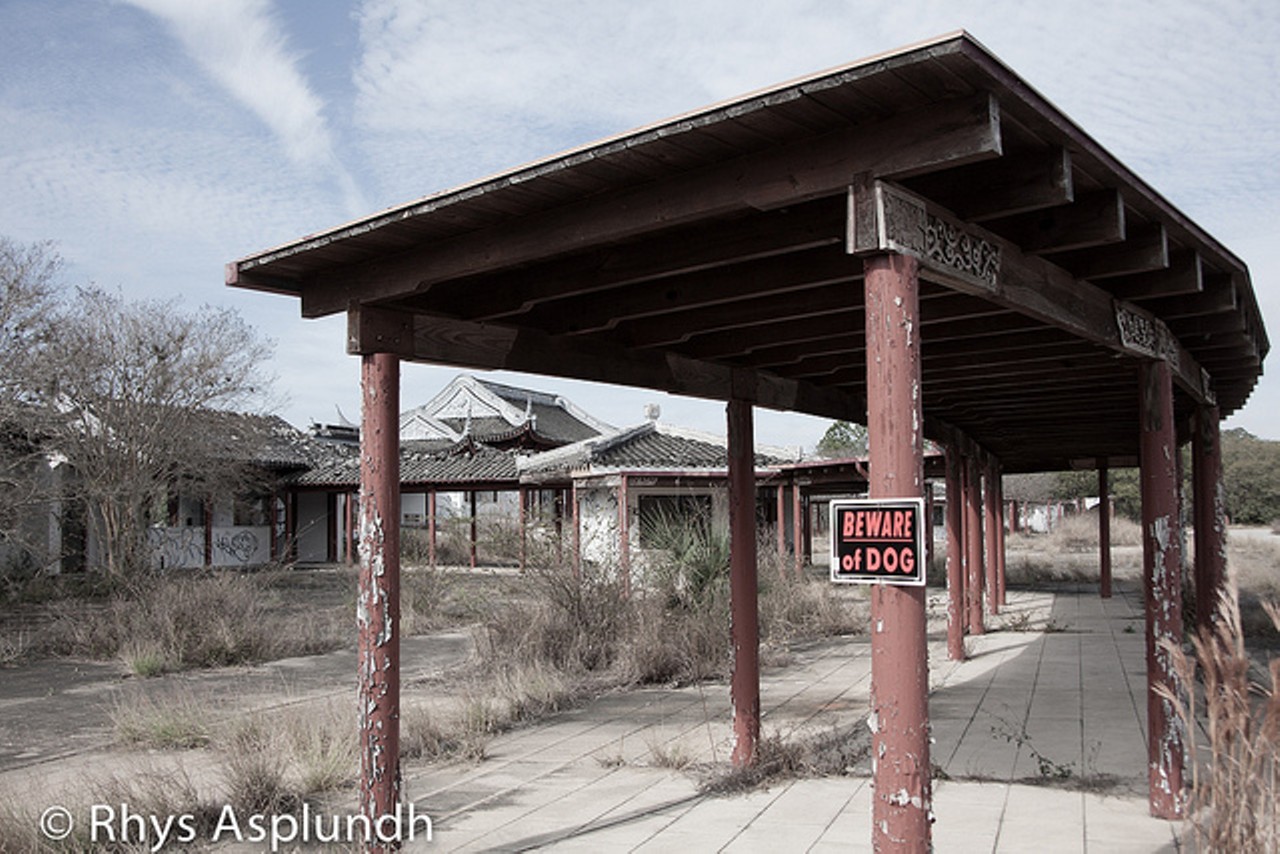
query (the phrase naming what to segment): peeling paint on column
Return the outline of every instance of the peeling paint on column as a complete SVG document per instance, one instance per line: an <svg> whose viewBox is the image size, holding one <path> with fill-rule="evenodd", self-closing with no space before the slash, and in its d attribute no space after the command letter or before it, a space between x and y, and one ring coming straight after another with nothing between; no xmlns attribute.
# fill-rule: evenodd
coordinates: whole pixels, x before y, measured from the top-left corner
<svg viewBox="0 0 1280 854"><path fill-rule="evenodd" d="M927 702L928 678L924 588L877 586L871 588L872 626L871 713L866 722L872 733L873 779L872 840L874 850L928 850L930 846L931 796ZM871 498L919 498L923 491L923 449L918 322L919 288L917 261L900 255L876 255L865 259L868 415Z"/></svg>
<svg viewBox="0 0 1280 854"><path fill-rule="evenodd" d="M363 411L361 432L360 569L356 608L358 639L359 709L361 772L359 789L360 813L374 819L394 812L400 797L399 728L399 534L398 360L388 353L362 356Z"/></svg>
<svg viewBox="0 0 1280 854"><path fill-rule="evenodd" d="M1153 816L1169 819L1181 818L1184 808L1183 778L1186 736L1172 703L1159 696L1158 690L1181 694L1184 690L1176 676L1169 650L1182 640L1181 585L1182 538L1178 502L1178 481L1175 463L1177 444L1174 426L1172 380L1169 366L1162 361L1143 364L1140 381L1140 410L1142 417L1140 449L1143 532L1143 574L1146 630L1149 806Z"/></svg>

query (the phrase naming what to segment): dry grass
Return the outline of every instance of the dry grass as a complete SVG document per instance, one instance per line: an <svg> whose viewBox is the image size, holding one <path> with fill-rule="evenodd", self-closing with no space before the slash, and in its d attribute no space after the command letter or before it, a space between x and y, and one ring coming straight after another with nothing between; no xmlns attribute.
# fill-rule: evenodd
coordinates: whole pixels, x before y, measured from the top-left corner
<svg viewBox="0 0 1280 854"><path fill-rule="evenodd" d="M1221 605L1222 623L1192 639L1195 657L1187 656L1180 645L1166 643L1165 649L1172 657L1179 682L1190 691L1186 694L1160 689L1163 696L1174 704L1188 741L1193 775L1188 810L1198 849L1209 851L1277 851L1280 843L1280 658L1269 661L1269 685L1255 684L1250 677L1251 658L1246 651L1235 596L1224 594ZM1280 609L1273 601L1265 609L1275 629L1280 629ZM1198 738L1197 706L1203 721L1204 739ZM1195 697L1198 674L1200 689Z"/></svg>
<svg viewBox="0 0 1280 854"><path fill-rule="evenodd" d="M867 773L866 765L871 754L871 735L866 726L860 723L844 728L835 727L825 732L785 736L779 733L764 733L758 741L756 760L751 766L713 767L704 775L700 787L702 791L715 794L730 794L766 786L781 780L798 777L820 777Z"/></svg>
<svg viewBox="0 0 1280 854"><path fill-rule="evenodd" d="M145 576L103 601L72 599L51 605L52 619L34 633L28 652L105 659L119 658L135 675L146 676L187 669L266 661L288 656L312 654L337 648L349 640L349 620L322 608L312 612L289 609L268 575L217 572L167 576Z"/></svg>

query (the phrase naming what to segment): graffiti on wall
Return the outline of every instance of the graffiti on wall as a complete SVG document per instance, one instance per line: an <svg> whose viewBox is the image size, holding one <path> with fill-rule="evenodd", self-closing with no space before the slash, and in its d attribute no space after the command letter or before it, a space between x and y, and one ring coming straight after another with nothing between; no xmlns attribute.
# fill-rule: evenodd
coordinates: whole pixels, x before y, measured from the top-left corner
<svg viewBox="0 0 1280 854"><path fill-rule="evenodd" d="M218 566L262 564L270 561L270 531L267 526L259 527L230 527L224 528L214 527L212 532L213 552L213 564Z"/></svg>
<svg viewBox="0 0 1280 854"><path fill-rule="evenodd" d="M181 568L197 568L205 565L205 529L201 527L175 527L151 528L148 532L148 543L151 550L153 566L160 569ZM239 566L265 563L270 561L270 528L262 527L214 527L211 532L212 550L212 566Z"/></svg>
<svg viewBox="0 0 1280 854"><path fill-rule="evenodd" d="M152 556L153 566L161 569L201 567L204 561L204 533L202 528L188 527L167 527L148 529L148 543Z"/></svg>

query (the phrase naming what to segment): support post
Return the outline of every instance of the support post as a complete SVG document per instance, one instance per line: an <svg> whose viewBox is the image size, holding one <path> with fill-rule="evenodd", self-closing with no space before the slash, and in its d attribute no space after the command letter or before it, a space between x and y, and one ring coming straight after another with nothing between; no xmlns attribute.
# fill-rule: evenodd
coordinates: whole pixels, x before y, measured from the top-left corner
<svg viewBox="0 0 1280 854"><path fill-rule="evenodd" d="M1174 419L1172 377L1169 365L1164 360L1142 364L1140 382L1141 437L1140 448L1147 675L1149 805L1152 816L1173 820L1183 817L1184 736L1173 704L1156 693L1157 685L1172 691L1181 691L1166 643L1179 644L1182 636L1181 591L1181 566L1178 495L1175 459L1178 449Z"/></svg>
<svg viewBox="0 0 1280 854"><path fill-rule="evenodd" d="M429 564L433 569L437 564L437 493L435 489L430 489L427 496L428 530L428 550Z"/></svg>
<svg viewBox="0 0 1280 854"><path fill-rule="evenodd" d="M382 816L394 814L400 795L399 737L400 697L400 562L399 543L400 515L399 464L399 359L394 354L378 353L362 355L361 495L360 502L361 553L357 602L359 692L358 698L361 765L359 796L361 813L375 823Z"/></svg>
<svg viewBox="0 0 1280 854"><path fill-rule="evenodd" d="M962 460L958 448L951 446L946 449L946 524L947 546L946 558L948 599L948 658L954 661L963 661L966 657L964 643L966 620L964 541L963 531L964 505L963 479L961 473Z"/></svg>
<svg viewBox="0 0 1280 854"><path fill-rule="evenodd" d="M344 516L345 538L344 543L345 563L351 566L355 561L354 547L355 539L355 523L354 512L356 503L355 498L357 493L347 492L344 496Z"/></svg>
<svg viewBox="0 0 1280 854"><path fill-rule="evenodd" d="M924 485L925 511L925 543L926 577L933 564L934 556L934 525L933 521L935 504L934 495L934 485L932 481L926 481Z"/></svg>
<svg viewBox="0 0 1280 854"><path fill-rule="evenodd" d="M872 705L874 774L872 845L875 851L930 851L932 796L927 694L928 678L925 587L877 585L871 588ZM871 498L919 498L923 488L923 455L918 261L896 254L876 254L864 259L865 283L870 490Z"/></svg>
<svg viewBox="0 0 1280 854"><path fill-rule="evenodd" d="M621 474L617 497L618 506L619 552L620 571L622 575L623 595L629 597L631 592L631 576L628 479L626 474Z"/></svg>
<svg viewBox="0 0 1280 854"><path fill-rule="evenodd" d="M1098 459L1099 519L1100 596L1104 599L1112 598L1111 530L1111 515L1109 493L1109 473L1107 461L1103 459Z"/></svg>
<svg viewBox="0 0 1280 854"><path fill-rule="evenodd" d="M577 578L581 579L581 524L577 481L573 481L570 490L572 538L572 552L571 556L573 573Z"/></svg>
<svg viewBox="0 0 1280 854"><path fill-rule="evenodd" d="M1001 526L996 485L998 478L996 474L997 464L993 458L985 468L984 474L986 482L983 494L984 528L986 547L986 592L987 613L994 616L999 614L999 589L998 530Z"/></svg>
<svg viewBox="0 0 1280 854"><path fill-rule="evenodd" d="M986 634L982 607L984 582L981 500L981 482L978 463L975 457L970 456L965 459L964 469L965 485L965 522L964 529L966 544L966 594L968 609L968 631L974 635Z"/></svg>
<svg viewBox="0 0 1280 854"><path fill-rule="evenodd" d="M756 529L753 418L750 401L730 400L727 407L729 511L730 533L731 631L734 655L731 690L733 710L734 743L732 753L732 763L740 767L754 764L760 729Z"/></svg>
<svg viewBox="0 0 1280 854"><path fill-rule="evenodd" d="M776 488L776 545L779 573L784 576L786 575L786 519L785 484L779 483Z"/></svg>
<svg viewBox="0 0 1280 854"><path fill-rule="evenodd" d="M203 565L210 568L213 564L213 497L205 497L203 501L203 533L204 537L203 548Z"/></svg>
<svg viewBox="0 0 1280 854"><path fill-rule="evenodd" d="M802 528L804 523L803 496L800 483L795 481L792 488L793 534L794 573L798 577L803 575L804 560Z"/></svg>
<svg viewBox="0 0 1280 854"><path fill-rule="evenodd" d="M520 542L518 568L522 574L526 569L527 557L527 492L525 486L519 486L517 490L518 510L518 519Z"/></svg>
<svg viewBox="0 0 1280 854"><path fill-rule="evenodd" d="M1217 406L1202 406L1196 410L1193 440L1193 488L1196 613L1197 631L1209 630L1220 619L1219 598L1225 583L1226 559L1226 524L1222 453L1219 428L1220 412Z"/></svg>
<svg viewBox="0 0 1280 854"><path fill-rule="evenodd" d="M997 564L997 600L1000 607L1004 607L1007 603L1007 560L1004 522L1003 467L998 462L995 469L995 503L997 510L996 528L997 542L995 557Z"/></svg>
<svg viewBox="0 0 1280 854"><path fill-rule="evenodd" d="M475 489L470 489L469 494L469 565L472 570L476 569L478 564L478 553L477 506L476 493Z"/></svg>

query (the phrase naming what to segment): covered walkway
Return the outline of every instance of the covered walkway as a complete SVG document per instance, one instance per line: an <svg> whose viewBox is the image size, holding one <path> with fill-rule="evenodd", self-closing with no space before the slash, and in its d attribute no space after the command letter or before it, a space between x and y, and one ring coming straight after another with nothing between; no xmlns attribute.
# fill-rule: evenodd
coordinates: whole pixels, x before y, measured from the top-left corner
<svg viewBox="0 0 1280 854"><path fill-rule="evenodd" d="M1145 767L1145 680L1141 594L1120 588L1106 601L1093 591L1059 593L1011 591L1002 629L970 640L971 656L963 663L947 661L944 625L932 620L930 709L936 766L934 846L938 852L1172 852L1183 827L1148 816ZM696 687L654 688L619 693L496 739L479 765L405 766L407 796L435 819L435 846L457 851L871 851L871 781L865 756L846 777L785 779L744 794L706 795L698 789L699 764L726 761L732 742L730 707L722 690ZM786 666L765 668L761 680L764 732L792 741L848 728L863 731L870 678L870 645L864 636L813 644ZM942 598L931 599L934 614L943 613Z"/></svg>
<svg viewBox="0 0 1280 854"><path fill-rule="evenodd" d="M651 388L726 402L732 540L734 761L752 764L760 735L752 407L794 411L867 424L871 499L921 500L925 439L946 447L949 502L949 657L963 660L965 633L978 638L1002 608L1000 474L1096 467L1104 491L1109 467L1142 467L1148 795L1151 814L1176 820L1184 806L1183 739L1171 707L1153 689L1178 687L1160 642L1182 635L1178 448L1193 443L1197 592L1207 602L1223 582L1224 526L1219 421L1245 404L1270 347L1246 264L1178 209L967 33L957 32L707 107L231 262L226 283L296 297L306 318L347 313L347 350L362 359L361 641L362 808L371 818L391 813L398 798L398 398L401 360L546 374ZM928 850L932 798L925 590L879 582L871 589L873 666L870 700L876 753L873 836L876 850Z"/></svg>

